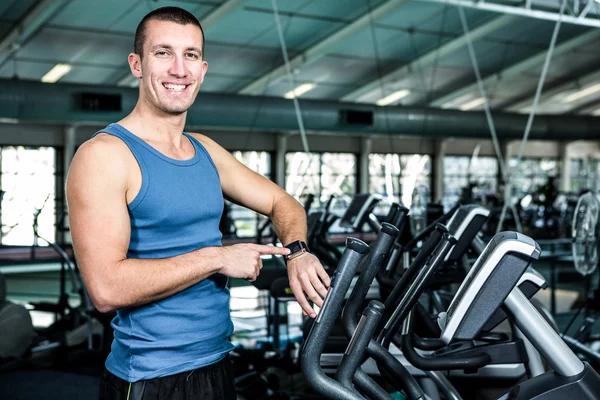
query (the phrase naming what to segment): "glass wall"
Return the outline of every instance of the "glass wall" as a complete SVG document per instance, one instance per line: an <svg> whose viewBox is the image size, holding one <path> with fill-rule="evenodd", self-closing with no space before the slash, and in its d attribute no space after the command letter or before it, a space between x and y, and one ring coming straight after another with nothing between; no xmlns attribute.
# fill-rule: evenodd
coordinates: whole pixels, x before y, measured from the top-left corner
<svg viewBox="0 0 600 400"><path fill-rule="evenodd" d="M356 192L356 155L349 153L317 153L291 152L286 154L286 191L303 203L309 193L315 196L313 207L317 208L324 204L332 195L336 195L335 209L345 209Z"/></svg>
<svg viewBox="0 0 600 400"><path fill-rule="evenodd" d="M397 202L407 207L412 206L413 194L417 188L421 188L423 192L430 193L431 187L431 161L429 155L413 154L400 155L387 153L389 154L369 154L369 193L380 194L383 198L375 212L379 214L383 214L387 213L390 203Z"/></svg>
<svg viewBox="0 0 600 400"><path fill-rule="evenodd" d="M459 201L463 195L463 190L470 188L472 201L480 203L490 194L495 194L497 190L499 168L496 157L483 156L479 157L461 156L446 156L444 159L444 192L443 201L444 209L447 210Z"/></svg>
<svg viewBox="0 0 600 400"><path fill-rule="evenodd" d="M527 194L535 191L547 183L549 177L553 177L558 180L560 176L560 163L557 159L551 158L523 158L515 171L516 157L512 157L509 163L509 167L513 174L513 190L512 195L513 201L517 201Z"/></svg>
<svg viewBox="0 0 600 400"><path fill-rule="evenodd" d="M570 159L570 192L580 193L589 190L596 192L600 191L600 186L597 179L600 177L600 163L598 160L586 159Z"/></svg>
<svg viewBox="0 0 600 400"><path fill-rule="evenodd" d="M55 165L56 153L54 148L43 147L3 146L1 150L1 188L2 192L1 215L2 228L1 245L34 245L34 233L33 229L34 213L39 213L38 220L38 234L49 241L55 241ZM40 240L39 245L47 245L46 241Z"/></svg>

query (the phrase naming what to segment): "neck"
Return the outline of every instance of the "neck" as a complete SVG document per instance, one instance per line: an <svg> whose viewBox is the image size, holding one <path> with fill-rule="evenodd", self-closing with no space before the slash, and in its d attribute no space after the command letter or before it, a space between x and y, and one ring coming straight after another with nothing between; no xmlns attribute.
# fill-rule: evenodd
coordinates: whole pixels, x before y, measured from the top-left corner
<svg viewBox="0 0 600 400"><path fill-rule="evenodd" d="M170 114L151 106L146 105L140 99L134 109L129 115L118 123L123 126L143 139L153 141L172 143L177 148L181 142L186 121L187 112L177 115Z"/></svg>

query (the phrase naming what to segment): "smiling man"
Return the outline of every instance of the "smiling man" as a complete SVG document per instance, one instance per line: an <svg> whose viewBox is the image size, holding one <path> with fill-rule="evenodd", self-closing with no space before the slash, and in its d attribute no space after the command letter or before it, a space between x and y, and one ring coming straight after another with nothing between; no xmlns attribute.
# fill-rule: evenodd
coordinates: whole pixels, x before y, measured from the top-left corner
<svg viewBox="0 0 600 400"><path fill-rule="evenodd" d="M234 347L227 341L233 330L229 309L228 277L254 280L261 271L261 255L281 255L286 258L290 285L305 314L316 317L307 299L321 307L330 281L319 261L306 250L306 216L302 206L278 186L242 165L220 146L203 135L184 132L187 111L195 100L208 68L204 55L204 33L197 19L184 9L165 6L150 13L140 23L136 32L134 52L127 57L132 74L140 80L138 101L133 111L123 119L106 127L81 146L72 162L67 182L67 197L74 250L87 288L96 307L102 312L117 311L113 321L114 339L100 385L100 398L105 399L235 399L236 395L228 352ZM224 197L270 217L284 248L251 244L222 246L219 225Z"/></svg>

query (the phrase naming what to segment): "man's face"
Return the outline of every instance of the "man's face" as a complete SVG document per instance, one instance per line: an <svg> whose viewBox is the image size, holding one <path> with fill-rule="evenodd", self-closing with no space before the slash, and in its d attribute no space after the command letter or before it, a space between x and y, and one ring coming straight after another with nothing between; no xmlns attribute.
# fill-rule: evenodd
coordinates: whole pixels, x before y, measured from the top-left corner
<svg viewBox="0 0 600 400"><path fill-rule="evenodd" d="M186 112L193 104L204 78L208 65L203 59L202 48L202 33L199 27L189 24L183 25L172 22L153 20L149 20L146 26L146 38L143 48L143 58L141 62L141 95L146 101L165 113L177 115Z"/></svg>

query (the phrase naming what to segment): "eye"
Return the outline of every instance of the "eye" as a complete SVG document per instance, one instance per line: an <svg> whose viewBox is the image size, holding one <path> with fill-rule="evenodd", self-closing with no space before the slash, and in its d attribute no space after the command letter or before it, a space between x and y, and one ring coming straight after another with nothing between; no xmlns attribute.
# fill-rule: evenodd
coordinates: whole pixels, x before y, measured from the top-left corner
<svg viewBox="0 0 600 400"><path fill-rule="evenodd" d="M155 54L158 56L164 56L168 55L168 52L164 50L158 50Z"/></svg>
<svg viewBox="0 0 600 400"><path fill-rule="evenodd" d="M191 52L186 54L188 58L194 59L198 59L199 57L200 56L196 53L193 53Z"/></svg>

